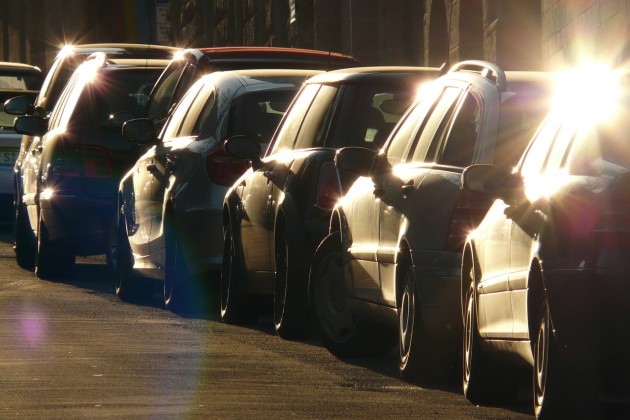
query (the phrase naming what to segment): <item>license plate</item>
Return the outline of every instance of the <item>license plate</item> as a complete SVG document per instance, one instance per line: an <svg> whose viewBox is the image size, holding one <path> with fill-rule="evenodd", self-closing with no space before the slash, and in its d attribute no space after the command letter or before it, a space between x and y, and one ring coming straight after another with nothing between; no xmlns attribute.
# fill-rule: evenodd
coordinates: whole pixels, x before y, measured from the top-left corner
<svg viewBox="0 0 630 420"><path fill-rule="evenodd" d="M19 152L19 150L15 149L0 149L0 166L14 166L15 162L17 159Z"/></svg>

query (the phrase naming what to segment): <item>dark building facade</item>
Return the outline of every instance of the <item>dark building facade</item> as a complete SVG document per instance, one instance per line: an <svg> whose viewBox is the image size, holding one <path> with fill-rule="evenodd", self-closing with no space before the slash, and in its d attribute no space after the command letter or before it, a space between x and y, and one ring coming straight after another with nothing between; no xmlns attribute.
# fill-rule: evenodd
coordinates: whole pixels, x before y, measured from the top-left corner
<svg viewBox="0 0 630 420"><path fill-rule="evenodd" d="M506 69L553 69L573 64L586 55L622 62L628 55L626 43L630 21L630 0L168 0L0 0L0 50L2 60L27 62L46 68L59 47L66 42L148 42L194 47L244 45L286 46L335 51L353 55L364 65L440 65L466 59L482 59L495 62Z"/></svg>

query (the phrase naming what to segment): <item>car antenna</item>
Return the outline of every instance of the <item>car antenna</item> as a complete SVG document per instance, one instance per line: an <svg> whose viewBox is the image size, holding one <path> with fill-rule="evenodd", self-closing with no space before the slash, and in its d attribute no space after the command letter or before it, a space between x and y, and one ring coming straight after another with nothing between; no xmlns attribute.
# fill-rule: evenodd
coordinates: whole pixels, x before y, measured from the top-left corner
<svg viewBox="0 0 630 420"><path fill-rule="evenodd" d="M337 7L335 6L333 11L332 26L331 34L330 43L328 54L328 59L326 68L326 72L330 70L330 66L332 51L335 35L335 30L336 26L335 26L337 11Z"/></svg>

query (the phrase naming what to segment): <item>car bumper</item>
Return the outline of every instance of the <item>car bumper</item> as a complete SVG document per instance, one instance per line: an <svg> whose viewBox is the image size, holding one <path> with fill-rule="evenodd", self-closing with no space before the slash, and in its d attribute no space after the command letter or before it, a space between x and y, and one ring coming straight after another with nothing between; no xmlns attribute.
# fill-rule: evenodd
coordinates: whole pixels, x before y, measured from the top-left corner
<svg viewBox="0 0 630 420"><path fill-rule="evenodd" d="M416 250L411 252L419 287L418 292L423 323L428 332L435 338L449 340L455 340L460 338L462 329L460 295L461 253L449 252L423 251Z"/></svg>
<svg viewBox="0 0 630 420"><path fill-rule="evenodd" d="M68 195L56 195L50 199L40 198L40 205L41 215L49 234L51 240L66 243L74 249L76 255L94 255L106 253L108 242L108 231L115 214L115 203L113 198L87 198Z"/></svg>

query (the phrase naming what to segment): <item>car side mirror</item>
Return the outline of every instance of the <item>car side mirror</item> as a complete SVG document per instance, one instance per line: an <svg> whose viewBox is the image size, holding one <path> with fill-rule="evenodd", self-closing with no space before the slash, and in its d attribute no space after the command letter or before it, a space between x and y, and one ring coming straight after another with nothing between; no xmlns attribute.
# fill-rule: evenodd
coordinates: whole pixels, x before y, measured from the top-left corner
<svg viewBox="0 0 630 420"><path fill-rule="evenodd" d="M354 174L358 176L369 176L376 154L373 150L361 147L345 147L336 152L335 163L340 170Z"/></svg>
<svg viewBox="0 0 630 420"><path fill-rule="evenodd" d="M33 111L31 101L32 103L32 98L26 95L18 96L9 99L4 102L4 112L8 114L13 115L21 116Z"/></svg>
<svg viewBox="0 0 630 420"><path fill-rule="evenodd" d="M136 118L137 117L134 113L127 111L121 111L109 116L109 121L110 125L117 128L121 128L126 122Z"/></svg>
<svg viewBox="0 0 630 420"><path fill-rule="evenodd" d="M259 142L246 136L240 135L236 135L225 140L223 147L228 154L236 158L248 160L252 162L252 167L256 169L260 168L263 165L260 157L261 151L261 146Z"/></svg>
<svg viewBox="0 0 630 420"><path fill-rule="evenodd" d="M156 143L157 138L156 129L154 124L150 119L142 118L132 119L122 123L122 132L124 137L135 143L147 145Z"/></svg>
<svg viewBox="0 0 630 420"><path fill-rule="evenodd" d="M17 133L32 136L41 136L45 134L48 130L48 120L39 117L26 115L28 116L22 116L15 118L14 123L14 128Z"/></svg>

